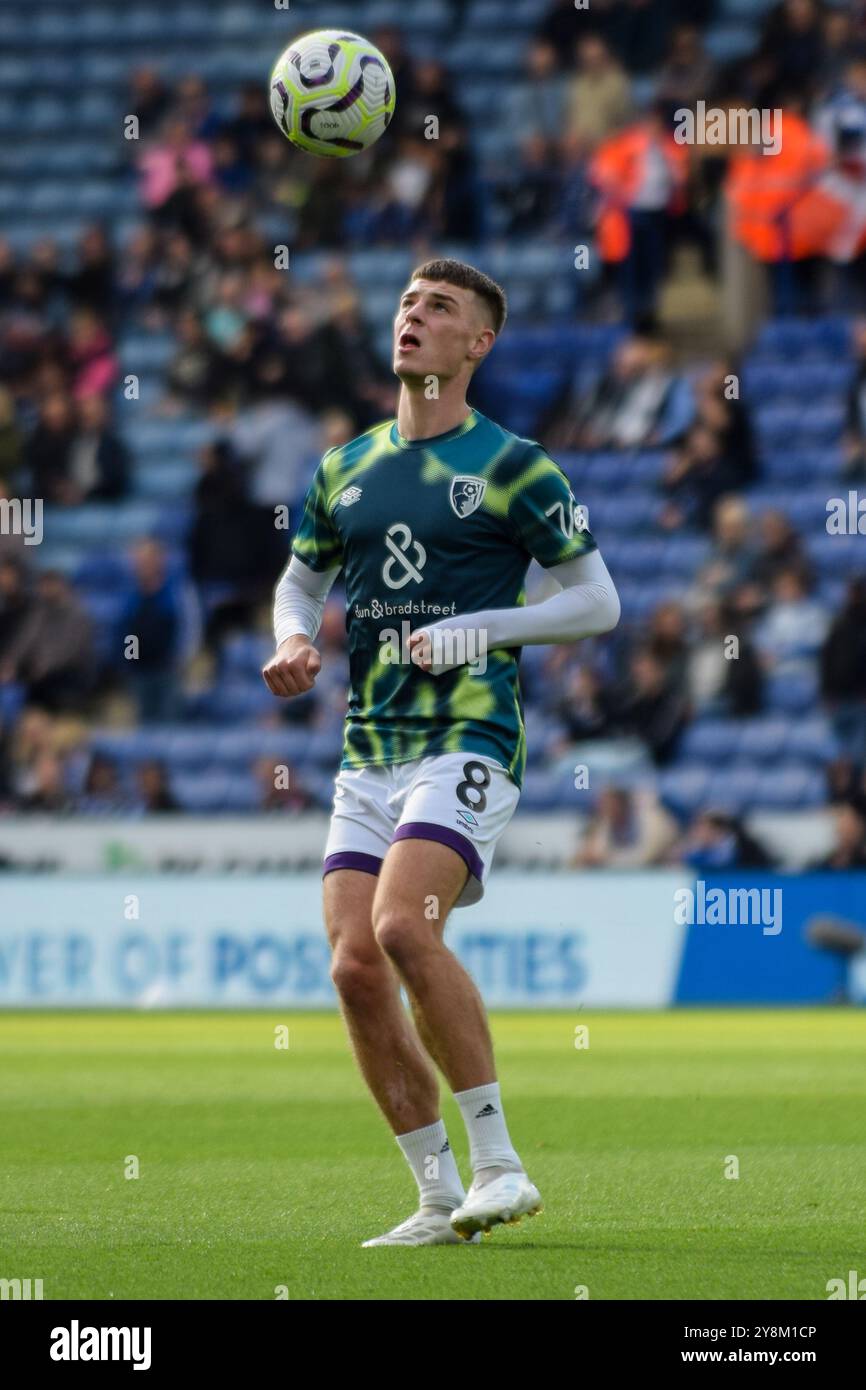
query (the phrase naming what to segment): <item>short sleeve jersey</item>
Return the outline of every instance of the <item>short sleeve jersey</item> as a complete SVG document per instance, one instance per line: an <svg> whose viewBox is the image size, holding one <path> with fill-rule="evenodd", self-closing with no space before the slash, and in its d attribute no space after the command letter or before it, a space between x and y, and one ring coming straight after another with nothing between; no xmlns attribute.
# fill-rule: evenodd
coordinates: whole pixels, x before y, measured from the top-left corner
<svg viewBox="0 0 866 1390"><path fill-rule="evenodd" d="M511 434L474 409L461 425L437 437L408 441L399 434L395 420L387 421L324 455L309 486L292 552L316 573L340 567L344 576L351 687L346 721L342 767L407 761L432 754L460 751L482 753L502 763L520 787L527 757L518 671L520 648L487 650L484 662L466 663L435 677L409 661L407 641L410 631L451 616L525 604L525 577L532 558L546 569L596 549L564 473L537 442Z"/></svg>

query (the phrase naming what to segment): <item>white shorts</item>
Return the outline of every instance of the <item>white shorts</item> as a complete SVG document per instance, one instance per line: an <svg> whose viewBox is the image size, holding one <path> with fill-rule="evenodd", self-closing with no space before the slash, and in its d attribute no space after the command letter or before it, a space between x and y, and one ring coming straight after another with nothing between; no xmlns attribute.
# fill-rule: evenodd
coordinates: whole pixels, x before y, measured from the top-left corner
<svg viewBox="0 0 866 1390"><path fill-rule="evenodd" d="M501 763L472 751L434 755L406 762L341 769L336 778L332 817L325 852L323 874L345 867L378 875L388 847L396 840L408 838L433 840L448 845L464 859L470 875L455 906L470 906L481 899L497 843L516 808L521 793Z"/></svg>

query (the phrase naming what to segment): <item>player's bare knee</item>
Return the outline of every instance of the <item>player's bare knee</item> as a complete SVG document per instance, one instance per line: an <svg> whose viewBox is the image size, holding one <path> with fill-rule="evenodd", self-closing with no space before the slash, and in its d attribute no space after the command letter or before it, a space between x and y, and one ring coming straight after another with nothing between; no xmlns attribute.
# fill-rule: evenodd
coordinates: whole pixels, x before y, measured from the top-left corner
<svg viewBox="0 0 866 1390"><path fill-rule="evenodd" d="M400 911L385 910L379 915L374 915L373 926L375 938L380 948L404 976L411 974L413 966L417 966L427 947L434 945L434 938L428 923L420 922L409 914Z"/></svg>
<svg viewBox="0 0 866 1390"><path fill-rule="evenodd" d="M388 966L384 959L379 961L344 947L338 947L333 954L330 971L330 977L343 1003L354 1012L372 1011L378 1008L389 985Z"/></svg>

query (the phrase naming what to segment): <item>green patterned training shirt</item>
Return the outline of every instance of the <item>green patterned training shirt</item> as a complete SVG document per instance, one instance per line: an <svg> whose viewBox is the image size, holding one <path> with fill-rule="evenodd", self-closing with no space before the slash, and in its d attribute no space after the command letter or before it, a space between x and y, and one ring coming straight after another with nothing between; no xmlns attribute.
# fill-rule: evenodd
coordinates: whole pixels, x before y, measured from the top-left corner
<svg viewBox="0 0 866 1390"><path fill-rule="evenodd" d="M401 762L433 754L467 751L486 755L502 763L520 788L527 758L518 672L520 648L488 650L484 671L464 665L436 676L393 656L395 645L417 628L452 616L525 604L525 577L532 557L547 569L597 548L581 521L567 477L538 443L513 435L473 408L463 424L439 436L411 441L402 438L393 419L324 454L305 497L303 515L292 545L293 554L316 573L342 566L345 587L350 679L342 768Z"/></svg>

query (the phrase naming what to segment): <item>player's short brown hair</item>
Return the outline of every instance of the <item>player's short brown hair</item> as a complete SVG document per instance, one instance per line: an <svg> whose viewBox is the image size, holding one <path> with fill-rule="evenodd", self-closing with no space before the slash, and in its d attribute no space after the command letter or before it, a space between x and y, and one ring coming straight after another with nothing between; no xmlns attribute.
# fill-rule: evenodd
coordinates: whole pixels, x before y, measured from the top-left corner
<svg viewBox="0 0 866 1390"><path fill-rule="evenodd" d="M488 276L474 267L453 259L433 259L413 269L410 280L421 279L444 282L473 291L483 300L491 318L491 325L497 335L502 331L507 315L507 302L505 293L501 286Z"/></svg>

